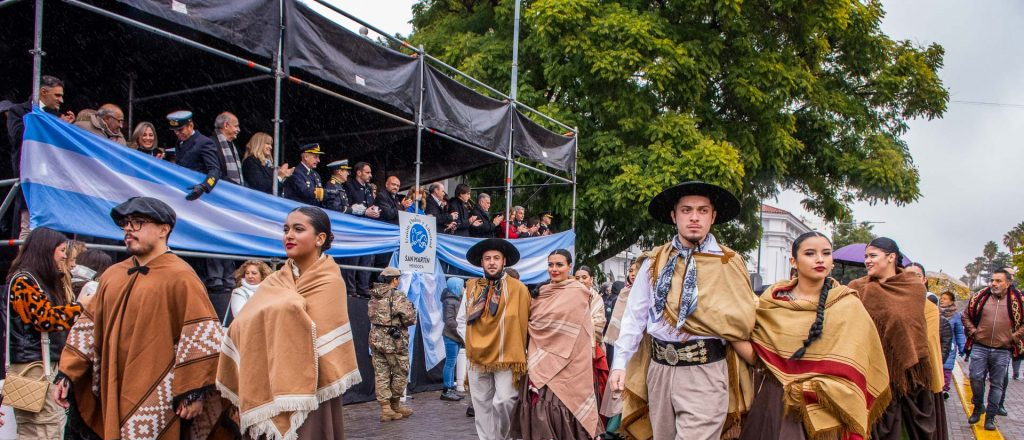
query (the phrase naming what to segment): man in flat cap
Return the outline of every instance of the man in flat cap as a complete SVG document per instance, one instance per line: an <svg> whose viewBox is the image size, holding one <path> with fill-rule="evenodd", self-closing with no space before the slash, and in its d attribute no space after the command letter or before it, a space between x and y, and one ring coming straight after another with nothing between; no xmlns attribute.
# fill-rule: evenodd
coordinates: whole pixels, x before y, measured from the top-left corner
<svg viewBox="0 0 1024 440"><path fill-rule="evenodd" d="M111 209L111 219L123 232L129 258L109 268L103 275L91 302L69 333L53 392L57 403L67 408L72 400L81 420L99 438L140 439L173 438L205 438L220 416L219 398L212 399L220 344L220 325L202 283L189 265L168 249L168 238L175 225L176 213L163 201L146 197L135 197Z"/></svg>
<svg viewBox="0 0 1024 440"><path fill-rule="evenodd" d="M295 167L292 175L284 181L282 194L285 198L318 207L322 204L324 197L324 190L321 179L316 169L320 161L320 157L323 153L318 143L304 145L301 149L301 164Z"/></svg>
<svg viewBox="0 0 1024 440"><path fill-rule="evenodd" d="M648 208L649 214L657 221L676 226L676 233L670 242L654 249L638 271L622 317L609 381L614 392L626 392L621 431L636 439L718 440L728 416L744 411L751 397L742 362L727 343L748 340L754 327L756 299L750 285L745 263L739 254L719 243L710 231L712 225L725 223L737 216L740 210L739 200L724 188L704 182L690 181L667 189L653 199Z"/></svg>
<svg viewBox="0 0 1024 440"><path fill-rule="evenodd" d="M371 291L371 298L368 303L369 320L372 325L369 338L374 371L376 396L381 409L380 421L384 422L410 416L414 412L400 403L408 382L409 360L409 341L408 328L416 323L416 310L404 293L398 290L401 273L396 267L387 267L380 275L380 283L375 283Z"/></svg>
<svg viewBox="0 0 1024 440"><path fill-rule="evenodd" d="M324 195L323 208L345 213L351 213L350 204L345 187L351 169L347 159L333 161L326 166L330 173L330 178L324 190Z"/></svg>
<svg viewBox="0 0 1024 440"><path fill-rule="evenodd" d="M529 311L531 297L525 285L517 279L507 276L505 270L519 261L520 253L510 242L496 237L480 241L469 249L466 257L470 264L483 268L484 277L467 281L457 320L460 335L465 342L466 355L469 362L469 380L477 434L482 440L503 440L509 438L512 413L518 397L517 382L522 380L527 368L526 351Z"/></svg>
<svg viewBox="0 0 1024 440"><path fill-rule="evenodd" d="M214 142L195 129L192 111L180 110L167 115L168 125L172 130L178 140L175 151L176 157L176 164L205 175L203 181L191 187L186 199L190 201L198 199L201 195L211 192L220 179L226 174L219 150Z"/></svg>

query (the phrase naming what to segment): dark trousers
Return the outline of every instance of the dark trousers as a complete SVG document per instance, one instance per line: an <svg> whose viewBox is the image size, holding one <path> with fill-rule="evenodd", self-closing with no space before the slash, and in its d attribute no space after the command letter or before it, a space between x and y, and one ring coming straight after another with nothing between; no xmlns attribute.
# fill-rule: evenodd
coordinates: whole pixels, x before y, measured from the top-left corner
<svg viewBox="0 0 1024 440"><path fill-rule="evenodd" d="M345 281L348 294L369 298L369 293L371 272L364 270L355 270L343 269L342 274ZM372 267L374 257L370 255L350 257L340 259L341 263L347 265L365 267Z"/></svg>
<svg viewBox="0 0 1024 440"><path fill-rule="evenodd" d="M203 281L207 289L210 300L216 311L220 320L223 320L229 304L231 291L235 288L234 272L235 268L235 261L231 260L223 259L204 258L197 261L195 265L198 274Z"/></svg>
<svg viewBox="0 0 1024 440"><path fill-rule="evenodd" d="M986 347L976 343L971 351L969 373L973 397L972 402L976 411L984 408L988 416L995 416L998 412L999 407L1002 402L1007 380L1007 371L1010 365L1011 354L1009 350ZM988 404L986 408L986 375L989 386L987 398Z"/></svg>

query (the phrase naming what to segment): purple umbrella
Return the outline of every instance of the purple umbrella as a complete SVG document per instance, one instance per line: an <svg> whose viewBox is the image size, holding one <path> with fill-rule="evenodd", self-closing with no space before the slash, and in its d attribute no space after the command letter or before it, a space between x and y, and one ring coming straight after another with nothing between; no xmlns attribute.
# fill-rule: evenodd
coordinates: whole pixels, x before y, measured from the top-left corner
<svg viewBox="0 0 1024 440"><path fill-rule="evenodd" d="M856 244L851 244L834 251L832 255L835 261L847 265L863 267L866 244L862 243L854 243ZM902 265L907 267L912 261L904 255L902 259Z"/></svg>

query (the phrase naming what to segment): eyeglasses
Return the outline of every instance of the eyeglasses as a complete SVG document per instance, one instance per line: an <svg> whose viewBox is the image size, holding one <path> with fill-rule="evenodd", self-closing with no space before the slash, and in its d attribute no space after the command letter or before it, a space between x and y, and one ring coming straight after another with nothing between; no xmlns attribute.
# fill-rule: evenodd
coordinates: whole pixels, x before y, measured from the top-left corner
<svg viewBox="0 0 1024 440"><path fill-rule="evenodd" d="M149 219L137 218L125 218L117 221L117 226L123 229L127 229L130 231L137 231L141 229L144 224L150 223L154 223L154 221Z"/></svg>

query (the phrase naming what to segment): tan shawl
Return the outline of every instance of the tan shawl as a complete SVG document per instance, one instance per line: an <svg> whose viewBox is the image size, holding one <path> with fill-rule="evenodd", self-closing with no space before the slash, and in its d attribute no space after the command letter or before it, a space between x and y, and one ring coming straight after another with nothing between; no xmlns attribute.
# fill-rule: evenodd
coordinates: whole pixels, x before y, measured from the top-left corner
<svg viewBox="0 0 1024 440"><path fill-rule="evenodd" d="M789 359L801 346L817 316L817 301L779 299L780 293L792 290L796 285L796 280L786 280L772 286L761 296L757 312L757 323L752 336L752 343L759 358L784 389L783 400L787 412L798 414L810 439L840 439L852 432L866 438L873 423L885 410L891 398L888 373L880 340L872 320L853 290L836 282L827 295L821 336L808 347L803 357L797 360Z"/></svg>
<svg viewBox="0 0 1024 440"><path fill-rule="evenodd" d="M538 297L530 303L528 373L530 380L537 389L547 386L576 418L582 427L587 430L591 437L596 436L599 423L598 410L594 387L580 384L593 384L592 345L594 331L592 318L588 312L592 293L578 281L568 280L542 286Z"/></svg>
<svg viewBox="0 0 1024 440"><path fill-rule="evenodd" d="M757 299L751 288L746 266L741 256L722 245L723 255L697 253L692 256L697 265L697 281L700 294L696 310L685 321L681 331L692 335L717 337L729 341L747 341L754 327ZM645 440L652 438L653 434L650 423L647 401L647 373L650 361L650 335L645 335L638 348L626 367L626 387L621 430L636 439ZM729 346L727 350L727 361L729 376L729 416L724 430L739 421L739 417L749 409L753 396L753 389L747 364ZM666 317L671 324L678 310L685 267L680 261L674 271L665 309ZM670 259L673 249L670 243L651 250L651 273L637 275L651 277L653 286L657 275Z"/></svg>
<svg viewBox="0 0 1024 440"><path fill-rule="evenodd" d="M227 399L240 409L240 430L253 438L264 436L268 439L295 439L299 428L309 414L322 403L341 396L348 388L362 380L358 370L347 309L346 290L336 263L330 257L323 257L296 278L292 271L294 263L291 259L279 270L265 279L230 327L222 345L216 384Z"/></svg>
<svg viewBox="0 0 1024 440"><path fill-rule="evenodd" d="M604 340L605 344L615 344L620 333L621 325L621 320L625 311L628 298L631 286L625 286L620 292L613 307L613 310L605 333Z"/></svg>
<svg viewBox="0 0 1024 440"><path fill-rule="evenodd" d="M477 371L491 372L498 371L512 371L517 377L526 372L526 342L531 297L527 288L519 280L503 275L499 282L505 283L501 290L502 297L496 314L484 313L475 321L467 324L465 337L467 358L470 362L470 367ZM472 301L488 283L487 279L480 278L467 281L465 296L468 316Z"/></svg>
<svg viewBox="0 0 1024 440"><path fill-rule="evenodd" d="M128 275L128 269L136 264L134 256L111 267L101 276L99 287L92 300L70 332L60 360L60 370L72 383L78 410L86 424L101 438L138 439L181 439L182 423L173 410L174 399L192 391L213 387L222 329L201 281L189 265L172 253L165 253L149 262L147 275L140 272ZM206 399L203 413L191 422L190 438L205 438L220 414L219 399Z"/></svg>

